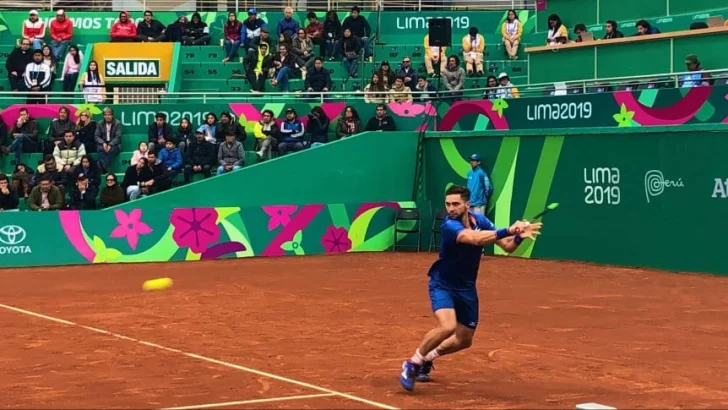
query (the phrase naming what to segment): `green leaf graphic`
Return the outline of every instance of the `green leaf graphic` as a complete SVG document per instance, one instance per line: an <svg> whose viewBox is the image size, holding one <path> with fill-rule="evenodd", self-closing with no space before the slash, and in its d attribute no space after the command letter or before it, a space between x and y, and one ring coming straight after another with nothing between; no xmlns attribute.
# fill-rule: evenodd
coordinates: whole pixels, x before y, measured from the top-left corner
<svg viewBox="0 0 728 410"><path fill-rule="evenodd" d="M292 241L288 241L281 244L280 249L284 250L285 251L293 251L294 247L294 242Z"/></svg>

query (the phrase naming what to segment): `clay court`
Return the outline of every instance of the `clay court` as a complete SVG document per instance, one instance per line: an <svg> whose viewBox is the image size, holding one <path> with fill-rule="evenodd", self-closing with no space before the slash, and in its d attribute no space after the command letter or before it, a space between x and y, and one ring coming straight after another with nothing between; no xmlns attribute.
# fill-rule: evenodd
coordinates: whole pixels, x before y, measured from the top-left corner
<svg viewBox="0 0 728 410"><path fill-rule="evenodd" d="M0 323L4 342L0 354L0 408L19 408L573 408L574 404L593 401L621 408L728 407L728 328L726 299L728 278L511 258L484 258L480 273L481 318L473 349L437 360L431 384L418 384L414 394L406 394L396 382L402 360L410 356L426 330L434 324L429 309L426 272L435 255L374 253L334 256L267 258L189 263L40 268L0 271ZM163 276L173 277L176 286L163 292L141 292L142 281Z"/></svg>

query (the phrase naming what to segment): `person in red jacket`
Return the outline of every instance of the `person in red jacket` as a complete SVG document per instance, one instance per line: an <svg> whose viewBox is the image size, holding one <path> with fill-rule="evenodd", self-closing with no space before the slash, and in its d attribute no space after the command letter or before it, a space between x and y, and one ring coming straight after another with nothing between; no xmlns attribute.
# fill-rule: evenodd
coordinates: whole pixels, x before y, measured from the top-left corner
<svg viewBox="0 0 728 410"><path fill-rule="evenodd" d="M66 17L64 10L61 9L56 12L56 18L52 20L49 25L50 27L50 35L51 41L50 45L53 53L57 61L61 61L63 58L70 43L73 32L73 24L72 20Z"/></svg>
<svg viewBox="0 0 728 410"><path fill-rule="evenodd" d="M241 41L241 32L242 24L238 20L235 12L230 12L228 16L228 20L225 25L224 30L225 37L223 45L226 56L222 62L227 62L234 58L238 51Z"/></svg>
<svg viewBox="0 0 728 410"><path fill-rule="evenodd" d="M22 37L31 41L33 50L40 50L43 45L45 33L45 24L39 17L37 10L30 10L29 15L29 19L24 21L22 31Z"/></svg>
<svg viewBox="0 0 728 410"><path fill-rule="evenodd" d="M119 14L119 20L112 25L110 36L112 42L133 42L136 40L137 30L136 26L133 21L130 20L129 15L127 11L121 11Z"/></svg>

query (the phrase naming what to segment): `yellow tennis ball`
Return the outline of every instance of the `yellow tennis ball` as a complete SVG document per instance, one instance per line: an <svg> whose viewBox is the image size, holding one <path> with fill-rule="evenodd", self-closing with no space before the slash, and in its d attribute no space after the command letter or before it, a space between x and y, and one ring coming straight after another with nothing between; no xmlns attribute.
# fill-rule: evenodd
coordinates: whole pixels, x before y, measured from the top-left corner
<svg viewBox="0 0 728 410"><path fill-rule="evenodd" d="M170 288L173 284L172 278L159 278L157 279L149 280L144 282L142 288L145 291L149 291L162 290Z"/></svg>

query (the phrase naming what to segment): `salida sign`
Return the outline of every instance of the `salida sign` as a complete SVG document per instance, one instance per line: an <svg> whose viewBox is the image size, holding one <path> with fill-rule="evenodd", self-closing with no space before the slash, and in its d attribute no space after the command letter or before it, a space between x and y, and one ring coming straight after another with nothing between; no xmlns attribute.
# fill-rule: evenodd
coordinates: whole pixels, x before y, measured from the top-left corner
<svg viewBox="0 0 728 410"><path fill-rule="evenodd" d="M104 63L104 69L105 77L109 79L119 79L123 78L136 79L143 79L147 80L160 78L160 63L159 59L131 59L127 60L119 59L107 59Z"/></svg>

